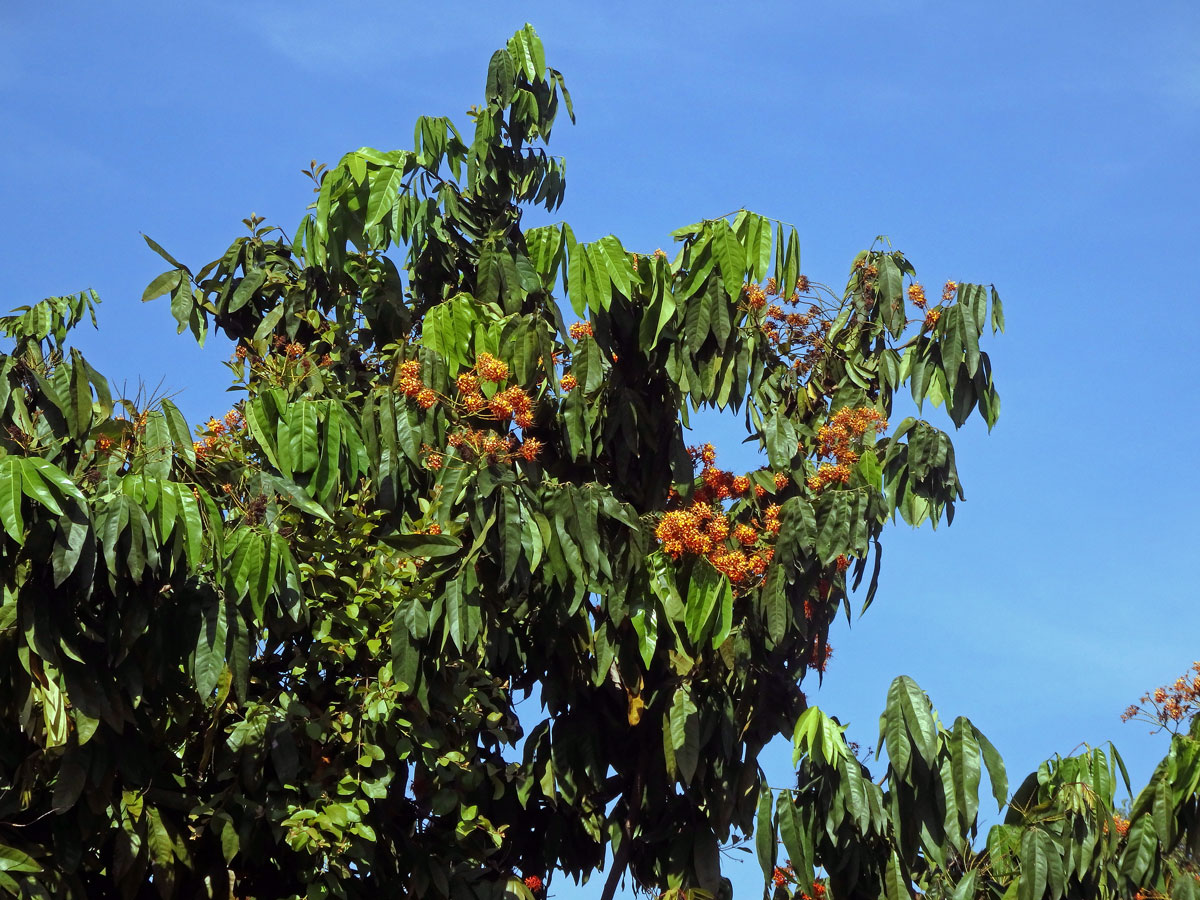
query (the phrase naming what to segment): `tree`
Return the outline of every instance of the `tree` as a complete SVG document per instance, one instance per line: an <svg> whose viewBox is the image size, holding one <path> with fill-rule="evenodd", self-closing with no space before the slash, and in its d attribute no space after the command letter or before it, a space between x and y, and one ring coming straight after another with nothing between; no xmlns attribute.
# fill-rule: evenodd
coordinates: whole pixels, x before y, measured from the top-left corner
<svg viewBox="0 0 1200 900"><path fill-rule="evenodd" d="M894 680L880 722L880 744L890 759L878 784L852 753L837 722L812 706L799 718L793 739L799 778L795 789L780 791L773 811L768 804L760 811L758 844L765 873L772 875L775 897L910 897L959 898L1038 900L1042 898L1193 898L1200 895L1200 884L1193 861L1200 836L1197 814L1200 779L1200 719L1193 719L1189 730L1173 733L1169 751L1124 817L1115 797L1118 784L1130 791L1129 777L1115 748L1088 748L1078 755L1045 761L1009 796L1004 764L994 747L967 719L960 716L948 730L940 723L928 699L910 678ZM981 773L985 768L1002 820L988 829L985 842L979 843ZM791 858L784 868L774 867L776 835Z"/></svg>
<svg viewBox="0 0 1200 900"><path fill-rule="evenodd" d="M743 210L676 229L674 255L630 251L614 236L580 242L566 224L522 228L522 209L557 210L565 188L563 164L545 150L561 104L574 117L563 78L528 25L492 56L469 142L448 119L418 119L413 150L350 152L332 169L314 164L317 199L293 234L249 220L223 256L194 271L147 237L169 266L145 291L146 300L167 296L180 330L232 345L229 367L243 399L194 433L168 398L113 398L107 383L68 342L96 297L51 297L0 321L12 349L0 359L0 885L26 897L532 896L557 874L584 880L608 864L607 896L627 872L637 886L717 896L729 888L720 873L719 845L750 833L772 866L777 827L788 847L794 813L772 823L773 800L756 758L770 739L800 725L825 748L812 761L854 776L829 723L806 707L802 680L825 667L829 624L864 579L868 606L876 595L883 528L896 515L914 525L951 519L961 494L950 437L922 417L888 426L898 390L930 402L960 427L976 409L990 428L1000 412L983 334L1004 327L995 288L948 281L938 303L928 299L906 256L879 240L854 260L843 292L808 280L795 227ZM686 424L702 407L737 413L768 466L735 475L718 467L710 444L689 448ZM944 757L911 687L903 687L926 766ZM796 809L808 828L829 813L806 786L777 809ZM536 690L543 711L517 716L517 702Z"/></svg>

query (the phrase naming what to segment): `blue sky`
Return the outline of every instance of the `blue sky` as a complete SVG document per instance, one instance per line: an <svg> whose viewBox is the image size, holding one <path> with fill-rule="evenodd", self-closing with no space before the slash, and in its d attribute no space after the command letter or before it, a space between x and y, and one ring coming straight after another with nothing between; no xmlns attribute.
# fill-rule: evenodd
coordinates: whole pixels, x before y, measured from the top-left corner
<svg viewBox="0 0 1200 900"><path fill-rule="evenodd" d="M1009 333L990 344L1004 411L992 435L974 421L955 437L968 498L951 529L887 532L882 593L867 615L833 634L836 654L825 685L809 699L845 720L863 746L871 746L889 680L907 672L929 692L945 719L968 714L1005 755L1014 781L1047 755L1112 738L1142 781L1167 742L1117 717L1143 690L1172 679L1200 655L1195 560L1197 487L1190 466L1198 439L1193 311L1197 303L1200 111L1200 7L1190 3L1038 2L991 4L881 0L773 3L284 3L0 4L0 164L6 172L0 242L4 308L92 286L103 296L102 331L81 341L90 359L116 383L166 385L192 419L228 408L220 341L202 353L175 331L166 302L140 305L141 288L164 267L139 238L142 230L192 265L218 257L252 211L292 230L312 195L298 170L360 146L408 147L417 114L462 115L481 95L488 54L528 19L545 40L548 62L566 74L580 122L557 127L552 146L569 161L564 216L586 240L612 231L631 249L668 247L672 228L743 206L798 224L807 275L840 286L855 252L886 233L932 286L948 278L995 283L1005 300ZM712 422L724 464L738 463L734 426ZM786 748L771 756L771 780L787 784ZM738 874L739 895L755 895L753 871Z"/></svg>

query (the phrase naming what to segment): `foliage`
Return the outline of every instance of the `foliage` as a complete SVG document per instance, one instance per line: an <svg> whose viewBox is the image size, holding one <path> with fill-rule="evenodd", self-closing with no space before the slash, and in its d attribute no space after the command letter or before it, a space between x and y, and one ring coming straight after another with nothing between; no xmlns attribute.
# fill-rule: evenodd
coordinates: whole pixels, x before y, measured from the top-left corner
<svg viewBox="0 0 1200 900"><path fill-rule="evenodd" d="M1158 897L1200 897L1200 882L1190 861L1200 840L1196 794L1200 781L1200 719L1193 720L1191 730L1174 734L1167 755L1137 796L1126 820L1114 798L1119 783L1129 792L1129 778L1115 748L1090 748L1076 756L1043 762L1009 798L1004 764L991 743L964 717L947 729L940 723L927 698L910 678L894 680L880 724L880 745L890 757L884 777L876 784L865 766L855 758L837 722L811 706L797 722L793 745L799 769L797 789L780 791L773 809L769 800L760 806L759 835L777 835L790 858L786 868L775 868L775 847L769 838L759 841L764 872L772 877L777 898L828 893L835 897L884 897L895 900L919 894L932 898L1059 898ZM989 827L984 844L978 841L981 810L979 794L984 769L1003 820Z"/></svg>
<svg viewBox="0 0 1200 900"><path fill-rule="evenodd" d="M1000 409L981 335L1004 325L995 288L951 281L932 305L906 257L878 242L854 259L845 291L834 292L803 275L796 229L744 210L675 230L676 254L631 252L613 235L581 241L566 223L522 229L525 207L559 208L565 185L563 164L544 149L568 90L528 25L492 57L470 141L446 118L419 118L412 150L355 150L330 169L313 165L316 201L291 236L255 218L222 256L194 271L147 238L171 267L148 285L144 300L167 296L181 331L232 341L231 373L244 399L194 433L170 400L119 399L66 338L96 303L92 294L46 300L0 322L14 347L0 358L0 555L4 597L0 612L0 885L23 896L218 897L530 896L559 874L580 881L609 865L608 895L627 871L638 885L697 896L726 892L718 848L736 835L810 835L812 864L826 865L836 891L858 882L833 866L834 847L870 886L920 874L918 858L949 866L975 823L969 805L918 830L886 827L887 815L913 816L980 738L968 725L938 731L910 685L887 743L902 784L878 796L799 688L828 658L828 625L864 577L868 605L876 595L885 522L949 521L962 495L949 436L923 418L907 417L888 433L897 391L944 409L956 427L977 410L990 428ZM690 414L705 407L737 413L769 465L741 475L717 469L713 449L684 443ZM764 744L799 727L802 783L768 829L770 795L757 760ZM873 848L893 846L891 868L872 862Z"/></svg>

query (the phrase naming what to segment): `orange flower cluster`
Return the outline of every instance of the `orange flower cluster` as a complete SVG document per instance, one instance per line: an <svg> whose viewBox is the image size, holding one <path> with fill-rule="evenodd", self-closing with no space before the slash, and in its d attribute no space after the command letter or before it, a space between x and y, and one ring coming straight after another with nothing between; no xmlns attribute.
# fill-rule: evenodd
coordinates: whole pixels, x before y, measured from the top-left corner
<svg viewBox="0 0 1200 900"><path fill-rule="evenodd" d="M743 292L746 296L749 307L754 310L760 310L766 305L768 292L756 283L748 282L743 287ZM773 293L774 279L770 279L768 283L769 290Z"/></svg>
<svg viewBox="0 0 1200 900"><path fill-rule="evenodd" d="M1176 732L1184 720L1191 721L1200 711L1200 661L1196 661L1186 673L1169 686L1162 686L1142 696L1139 703L1129 706L1122 715L1122 722L1137 718L1155 725L1156 730L1166 728Z"/></svg>
<svg viewBox="0 0 1200 900"><path fill-rule="evenodd" d="M957 292L957 283L948 280L944 285L942 297L943 302L948 302L952 300Z"/></svg>
<svg viewBox="0 0 1200 900"><path fill-rule="evenodd" d="M476 429L467 429L451 434L447 440L448 445L465 452L464 456L472 454L476 457L495 457L503 453L507 453L512 447L512 440L495 432Z"/></svg>
<svg viewBox="0 0 1200 900"><path fill-rule="evenodd" d="M727 517L709 504L695 501L690 508L666 512L656 528L656 537L667 554L677 561L685 552L697 555L709 555L716 546L724 541L730 531Z"/></svg>
<svg viewBox="0 0 1200 900"><path fill-rule="evenodd" d="M923 286L918 283L911 284L907 291L910 301L916 306L921 309L925 309L927 304L927 300Z"/></svg>
<svg viewBox="0 0 1200 900"><path fill-rule="evenodd" d="M779 533L780 528L779 515L782 508L777 504L771 504L766 509L764 513L764 521L763 526L765 531L770 534L774 535Z"/></svg>
<svg viewBox="0 0 1200 900"><path fill-rule="evenodd" d="M437 471L443 468L444 464L444 455L430 447L426 446L422 448L425 455L425 463L426 467L433 471Z"/></svg>
<svg viewBox="0 0 1200 900"><path fill-rule="evenodd" d="M927 331L931 330L935 327L941 316L941 311L937 309L927 310L923 324L922 331Z"/></svg>
<svg viewBox="0 0 1200 900"><path fill-rule="evenodd" d="M777 490L782 490L787 487L791 480L790 476L786 473L782 472L778 472L774 474L774 483Z"/></svg>
<svg viewBox="0 0 1200 900"><path fill-rule="evenodd" d="M497 384L507 380L509 374L507 364L486 352L478 353L475 369L483 380Z"/></svg>
<svg viewBox="0 0 1200 900"><path fill-rule="evenodd" d="M584 338L593 336L593 329L590 322L578 322L571 325L569 329L569 333L572 340L578 341Z"/></svg>
<svg viewBox="0 0 1200 900"><path fill-rule="evenodd" d="M420 379L421 368L420 361L416 359L412 359L403 363L398 367L396 377L396 387L407 396L416 398L424 387Z"/></svg>
<svg viewBox="0 0 1200 900"><path fill-rule="evenodd" d="M449 446L456 448L464 459L486 459L489 463L513 461L517 456L529 462L535 460L543 447L542 442L531 438L519 445L514 435L505 436L495 432L476 429L465 429L451 434L447 439Z"/></svg>
<svg viewBox="0 0 1200 900"><path fill-rule="evenodd" d="M763 574L773 555L771 548L755 553L748 553L744 550L728 548L726 541L730 534L730 524L726 515L717 508L702 502L695 502L690 508L666 512L656 529L656 536L666 553L676 561L685 553L704 557L735 585L742 585ZM758 541L758 535L752 527L739 524L734 529L734 538L747 547Z"/></svg>
<svg viewBox="0 0 1200 900"><path fill-rule="evenodd" d="M536 875L529 875L524 880L524 885L530 892L537 893L542 889L543 885L542 879Z"/></svg>
<svg viewBox="0 0 1200 900"><path fill-rule="evenodd" d="M847 571L851 561L844 555L839 555L835 562L836 570L840 573Z"/></svg>
<svg viewBox="0 0 1200 900"><path fill-rule="evenodd" d="M832 483L847 484L850 478L853 465L859 460L859 453L854 447L868 431L883 432L889 424L876 410L866 407L853 408L845 407L837 412L826 425L821 426L818 432L818 456L833 458L834 464L823 463L807 482L810 491L818 491Z"/></svg>
<svg viewBox="0 0 1200 900"><path fill-rule="evenodd" d="M113 442L111 438L105 435L100 435L95 442L95 448L98 453L107 454L111 449L113 445Z"/></svg>
<svg viewBox="0 0 1200 900"><path fill-rule="evenodd" d="M845 407L835 413L828 423L818 430L819 447L818 456L834 458L839 463L853 464L858 461L859 455L852 448L852 443L864 437L869 430L880 433L888 428L888 422L878 411L868 407L855 408Z"/></svg>
<svg viewBox="0 0 1200 900"><path fill-rule="evenodd" d="M751 546L758 542L759 536L758 532L751 526L746 524L738 524L734 529L733 534L736 541L744 546Z"/></svg>
<svg viewBox="0 0 1200 900"><path fill-rule="evenodd" d="M513 386L494 395L488 405L490 410L497 420L502 421L512 418L519 427L526 428L533 425L532 400L520 386Z"/></svg>
<svg viewBox="0 0 1200 900"><path fill-rule="evenodd" d="M787 881L787 877L784 871L778 867L775 867L773 872L772 879L773 883L778 887L782 887Z"/></svg>
<svg viewBox="0 0 1200 900"><path fill-rule="evenodd" d="M297 359L304 354L305 348L303 345L297 342L291 342L284 348L286 355L289 359Z"/></svg>
<svg viewBox="0 0 1200 900"><path fill-rule="evenodd" d="M1124 836L1127 834L1130 826L1129 820L1124 818L1119 815L1114 814L1113 817L1114 828L1119 835Z"/></svg>
<svg viewBox="0 0 1200 900"><path fill-rule="evenodd" d="M560 386L564 393L568 393L575 389L578 385L578 382L575 376L569 372L566 372L563 376L560 382Z"/></svg>
<svg viewBox="0 0 1200 900"><path fill-rule="evenodd" d="M799 294L805 294L809 293L811 287L809 278L805 275L801 274L798 279L796 285L796 292Z"/></svg>
<svg viewBox="0 0 1200 900"><path fill-rule="evenodd" d="M213 417L204 424L208 434L200 441L193 442L193 448L197 457L202 459L208 456L220 453L231 449L234 432L240 432L245 426L245 421L240 411L232 409L220 419Z"/></svg>
<svg viewBox="0 0 1200 900"><path fill-rule="evenodd" d="M822 463L816 473L807 480L807 486L812 491L819 491L830 484L836 483L845 484L849 482L852 471L849 465Z"/></svg>

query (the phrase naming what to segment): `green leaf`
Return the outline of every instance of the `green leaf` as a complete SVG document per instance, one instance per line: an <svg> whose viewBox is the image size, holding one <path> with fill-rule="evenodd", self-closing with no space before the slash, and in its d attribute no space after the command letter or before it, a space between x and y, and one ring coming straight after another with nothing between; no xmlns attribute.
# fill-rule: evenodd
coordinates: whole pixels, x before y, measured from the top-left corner
<svg viewBox="0 0 1200 900"><path fill-rule="evenodd" d="M898 715L902 717L914 746L928 767L932 769L936 759L938 744L936 726L931 713L929 701L916 683L909 676L898 676L889 688L887 706L889 715ZM889 745L889 754L893 751Z"/></svg>
<svg viewBox="0 0 1200 900"><path fill-rule="evenodd" d="M173 402L164 398L160 404L170 438L174 445L176 455L182 456L188 468L195 468L195 454L191 432L182 414Z"/></svg>
<svg viewBox="0 0 1200 900"><path fill-rule="evenodd" d="M786 576L781 562L769 566L762 590L762 602L764 606L768 637L773 644L778 644L787 632L788 614L786 591Z"/></svg>
<svg viewBox="0 0 1200 900"><path fill-rule="evenodd" d="M173 444L167 421L163 412L159 410L151 410L146 413L144 430L140 439L141 457L141 471L150 478L163 479L169 478L172 466Z"/></svg>
<svg viewBox="0 0 1200 900"><path fill-rule="evenodd" d="M898 855L895 850L892 850L887 860L885 868L885 897L889 900L908 900L912 895L908 879L905 875Z"/></svg>
<svg viewBox="0 0 1200 900"><path fill-rule="evenodd" d="M188 269L171 255L155 241L143 232L142 236L150 248L166 261L176 268L190 273Z"/></svg>
<svg viewBox="0 0 1200 900"><path fill-rule="evenodd" d="M652 607L648 609L639 609L630 616L630 621L638 637L638 650L645 666L648 670L652 663L657 643L657 611Z"/></svg>
<svg viewBox="0 0 1200 900"><path fill-rule="evenodd" d="M54 497L47 482L43 478L36 466L31 464L31 459L27 458L22 461L22 489L26 496L45 507L55 514L62 516L63 510Z"/></svg>
<svg viewBox="0 0 1200 900"><path fill-rule="evenodd" d="M457 538L447 534L437 535L418 533L410 533L382 537L381 539L388 545L412 557L435 558L453 555L462 549L462 542Z"/></svg>
<svg viewBox="0 0 1200 900"><path fill-rule="evenodd" d="M685 610L685 629L692 644L697 647L703 640L715 610L726 602L725 594L732 594L731 583L704 560L697 560L692 570Z"/></svg>
<svg viewBox="0 0 1200 900"><path fill-rule="evenodd" d="M797 811L791 791L783 789L777 798L775 816L778 826L781 840L800 884L812 883L813 871L811 840Z"/></svg>
<svg viewBox="0 0 1200 900"><path fill-rule="evenodd" d="M1120 860L1120 870L1128 879L1136 885L1144 884L1150 875L1159 851L1159 845L1151 815L1141 815L1131 825L1128 832L1125 849Z"/></svg>
<svg viewBox="0 0 1200 900"><path fill-rule="evenodd" d="M981 778L980 749L970 722L960 716L956 721L950 736L951 769L958 808L960 830L965 834L975 826L979 803L978 794Z"/></svg>
<svg viewBox="0 0 1200 900"><path fill-rule="evenodd" d="M142 296L142 302L149 302L173 291L181 282L185 274L177 268L163 273L153 279L145 289Z"/></svg>
<svg viewBox="0 0 1200 900"><path fill-rule="evenodd" d="M771 416L766 420L764 431L764 439L770 465L774 468L784 470L790 468L791 462L797 452L797 436L794 428L786 415L780 413Z"/></svg>
<svg viewBox="0 0 1200 900"><path fill-rule="evenodd" d="M1008 782L1005 766L1001 757L998 752L985 735L972 726L972 731L981 749L985 765L987 769L994 797L998 805L998 811L1002 811L1009 801L1008 792Z"/></svg>
<svg viewBox="0 0 1200 900"><path fill-rule="evenodd" d="M231 314L246 305L265 283L267 276L267 270L263 268L255 268L245 273L234 292L225 311Z"/></svg>
<svg viewBox="0 0 1200 900"><path fill-rule="evenodd" d="M725 290L734 303L739 299L745 279L745 266L746 252L727 220L719 219L713 225L713 246Z"/></svg>
<svg viewBox="0 0 1200 900"><path fill-rule="evenodd" d="M402 167L387 167L373 173L370 183L370 190L365 228L370 229L390 216L399 193L403 185L404 171Z"/></svg>
<svg viewBox="0 0 1200 900"><path fill-rule="evenodd" d="M226 661L227 626L225 612L225 605L215 593L204 594L204 606L201 611L201 624L195 649L194 678L197 692L201 698L206 699L212 695L216 688Z"/></svg>
<svg viewBox="0 0 1200 900"><path fill-rule="evenodd" d="M671 742L681 779L685 785L690 784L695 774L699 759L699 718L698 711L688 686L684 685L676 689L669 713L669 722Z"/></svg>
<svg viewBox="0 0 1200 900"><path fill-rule="evenodd" d="M1049 863L1046 850L1047 836L1037 828L1027 828L1022 836L1020 848L1021 869L1018 893L1019 900L1040 900L1045 893L1048 881Z"/></svg>
<svg viewBox="0 0 1200 900"><path fill-rule="evenodd" d="M23 544L25 536L24 522L21 510L24 481L20 458L12 456L0 457L0 520L5 530L16 543Z"/></svg>
<svg viewBox="0 0 1200 900"><path fill-rule="evenodd" d="M294 403L287 409L287 430L290 438L289 450L293 471L297 473L309 473L315 468L319 458L318 429L318 416L315 402L302 400Z"/></svg>
<svg viewBox="0 0 1200 900"><path fill-rule="evenodd" d="M35 860L24 852L12 847L0 845L0 872L17 872L34 873L43 871L42 866Z"/></svg>
<svg viewBox="0 0 1200 900"><path fill-rule="evenodd" d="M772 817L772 792L760 769L759 778L759 786L756 819L754 828L755 836L756 854L765 879L769 880L773 874L776 858L776 840L774 824Z"/></svg>
<svg viewBox="0 0 1200 900"><path fill-rule="evenodd" d="M512 57L505 49L498 49L493 55L489 63L488 72L485 89L485 99L489 102L497 102L502 106L507 106L511 101L514 86L515 70Z"/></svg>

